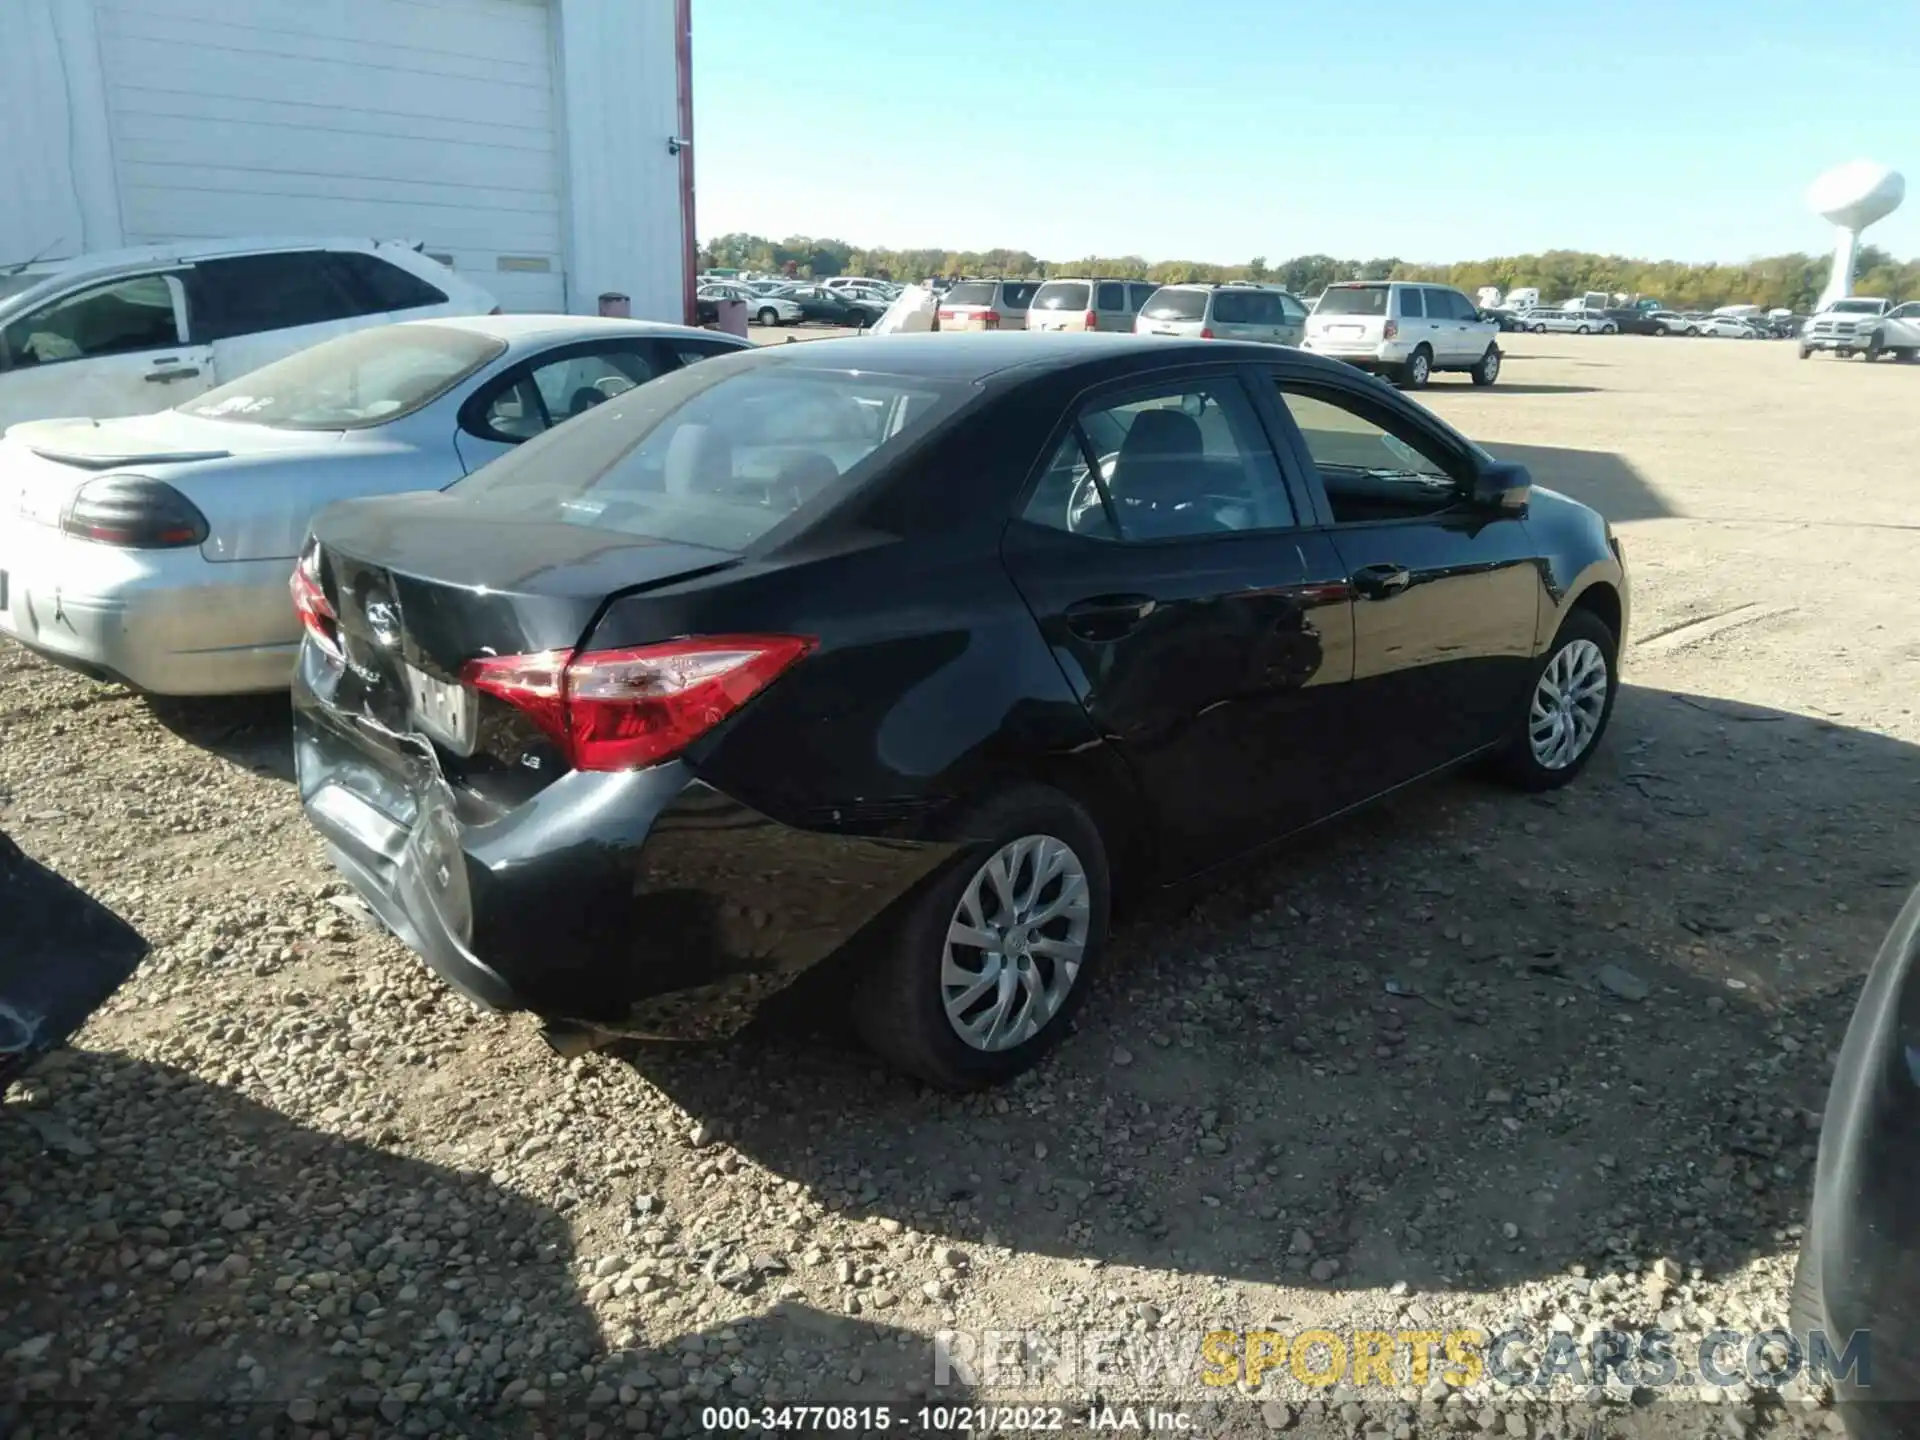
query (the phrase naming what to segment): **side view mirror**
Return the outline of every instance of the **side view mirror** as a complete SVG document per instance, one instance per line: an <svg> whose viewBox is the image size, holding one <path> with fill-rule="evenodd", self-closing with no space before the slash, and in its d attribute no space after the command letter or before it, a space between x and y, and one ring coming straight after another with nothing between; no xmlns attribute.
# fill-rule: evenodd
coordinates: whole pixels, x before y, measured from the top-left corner
<svg viewBox="0 0 1920 1440"><path fill-rule="evenodd" d="M1493 460L1481 465L1475 477L1474 502L1479 505L1510 511L1524 510L1529 503L1532 480L1529 470L1522 464Z"/></svg>

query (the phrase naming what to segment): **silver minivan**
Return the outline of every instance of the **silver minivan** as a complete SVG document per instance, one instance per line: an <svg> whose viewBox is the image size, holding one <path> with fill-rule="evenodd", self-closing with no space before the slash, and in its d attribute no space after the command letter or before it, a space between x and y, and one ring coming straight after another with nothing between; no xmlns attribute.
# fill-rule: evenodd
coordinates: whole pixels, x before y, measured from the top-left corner
<svg viewBox="0 0 1920 1440"><path fill-rule="evenodd" d="M1302 301L1284 291L1255 285L1178 284L1160 287L1144 306L1134 326L1135 334L1262 342L1297 346L1303 340L1307 313Z"/></svg>
<svg viewBox="0 0 1920 1440"><path fill-rule="evenodd" d="M1040 287L1038 282L991 279L962 281L953 285L939 300L935 317L936 328L942 332L1025 329L1033 296Z"/></svg>
<svg viewBox="0 0 1920 1440"><path fill-rule="evenodd" d="M1033 296L1026 321L1029 331L1095 331L1133 333L1139 312L1158 287L1150 282L1109 279L1060 279L1044 282Z"/></svg>
<svg viewBox="0 0 1920 1440"><path fill-rule="evenodd" d="M1387 375L1411 389L1424 386L1434 371L1468 371L1475 385L1493 385L1499 375L1498 323L1485 317L1465 295L1452 287L1399 281L1336 282L1324 291L1309 320L1305 349Z"/></svg>

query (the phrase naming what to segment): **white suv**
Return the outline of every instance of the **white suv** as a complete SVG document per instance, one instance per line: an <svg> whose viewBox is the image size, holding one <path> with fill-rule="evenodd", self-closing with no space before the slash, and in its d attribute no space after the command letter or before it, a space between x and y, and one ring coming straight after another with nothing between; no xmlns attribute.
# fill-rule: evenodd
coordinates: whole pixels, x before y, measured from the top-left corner
<svg viewBox="0 0 1920 1440"><path fill-rule="evenodd" d="M277 240L196 243L98 254L0 272L0 431L20 421L71 416L99 419L161 411L338 333L403 320L496 311L495 297L409 245L368 240Z"/></svg>
<svg viewBox="0 0 1920 1440"><path fill-rule="evenodd" d="M1385 374L1411 389L1423 387L1435 371L1467 371L1475 385L1492 386L1499 376L1498 323L1485 317L1463 293L1450 287L1397 281L1336 282L1325 290L1307 321L1304 349Z"/></svg>

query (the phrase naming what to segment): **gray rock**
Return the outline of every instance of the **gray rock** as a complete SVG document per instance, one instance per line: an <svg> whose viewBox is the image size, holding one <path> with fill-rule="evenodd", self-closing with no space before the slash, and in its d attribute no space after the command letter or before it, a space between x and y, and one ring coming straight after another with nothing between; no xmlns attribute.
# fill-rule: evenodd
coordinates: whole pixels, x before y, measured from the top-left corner
<svg viewBox="0 0 1920 1440"><path fill-rule="evenodd" d="M1616 997L1631 1003L1638 1003L1645 1000L1651 993L1648 983L1636 975L1616 965L1609 964L1601 968L1595 978L1600 987Z"/></svg>

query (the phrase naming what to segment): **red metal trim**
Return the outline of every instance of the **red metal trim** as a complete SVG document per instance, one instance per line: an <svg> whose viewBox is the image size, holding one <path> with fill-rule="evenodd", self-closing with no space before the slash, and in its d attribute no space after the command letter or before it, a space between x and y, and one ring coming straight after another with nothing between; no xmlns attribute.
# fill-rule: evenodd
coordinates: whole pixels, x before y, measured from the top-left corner
<svg viewBox="0 0 1920 1440"><path fill-rule="evenodd" d="M683 144L679 154L682 239L683 324L694 325L697 317L696 280L698 268L698 247L695 223L695 198L694 177L691 22L692 0L675 0L678 135Z"/></svg>

